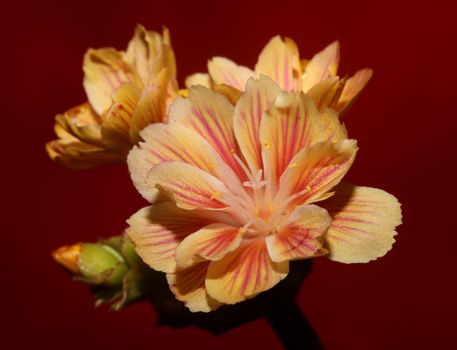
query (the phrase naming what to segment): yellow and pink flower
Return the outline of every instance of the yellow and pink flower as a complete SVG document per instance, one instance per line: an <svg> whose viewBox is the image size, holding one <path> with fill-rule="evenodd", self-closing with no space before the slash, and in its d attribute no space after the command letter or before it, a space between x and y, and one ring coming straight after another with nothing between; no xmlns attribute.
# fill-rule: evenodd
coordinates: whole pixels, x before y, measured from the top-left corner
<svg viewBox="0 0 457 350"><path fill-rule="evenodd" d="M239 65L224 57L215 57L208 61L208 73L197 73L188 77L186 81L187 88L194 85L201 85L209 87L225 95L230 100L235 103L245 88L247 80L252 77L259 78L261 74L270 77L283 91L302 91L308 94L314 101L318 107L329 107L342 113L360 93L372 76L372 69L363 69L356 72L354 76L341 78L337 75L340 57L339 42L335 41L318 53L310 60L301 59L297 46L292 39L275 36L269 41L260 54L254 70L244 66Z"/></svg>
<svg viewBox="0 0 457 350"><path fill-rule="evenodd" d="M167 107L177 95L176 66L168 30L164 29L163 34L146 30L138 24L133 38L129 43L126 51L119 51L112 48L89 49L84 58L83 68L84 72L84 87L89 101L62 114L56 116L55 132L58 138L47 143L46 150L51 158L70 168L87 168L106 163L124 162L131 147L139 141L139 131L151 123L164 121Z"/></svg>
<svg viewBox="0 0 457 350"><path fill-rule="evenodd" d="M128 157L129 169L136 188L152 204L140 210L129 219L127 233L134 243L138 254L153 269L165 272L171 289L177 298L185 303L190 310L208 312L223 304L233 304L252 297L271 288L287 276L291 260L325 256L333 260L346 263L367 262L387 254L394 241L395 227L401 223L400 205L393 196L379 189L356 186L340 182L353 163L357 150L356 141L350 139L336 112L323 106L317 107L315 101L301 91L308 78L294 74L277 84L263 74L256 80L246 75L247 87L239 86L243 92L234 106L221 94L203 86L190 87L187 99L179 98L170 106L168 123L151 124L140 133L143 142L133 148ZM301 73L298 56L290 60L289 66Z"/></svg>

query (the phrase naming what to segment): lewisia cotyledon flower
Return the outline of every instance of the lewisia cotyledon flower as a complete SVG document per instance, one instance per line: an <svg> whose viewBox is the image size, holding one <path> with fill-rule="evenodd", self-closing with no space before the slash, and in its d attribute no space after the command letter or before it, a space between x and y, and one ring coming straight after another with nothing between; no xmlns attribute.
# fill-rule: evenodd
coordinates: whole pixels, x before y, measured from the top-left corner
<svg viewBox="0 0 457 350"><path fill-rule="evenodd" d="M131 151L127 160L137 190L153 204L141 209L129 219L127 233L134 243L138 254L152 268L166 273L171 291L193 311L210 311L222 304L235 304L271 288L288 275L289 261L327 255L332 260L346 263L367 262L386 254L394 242L395 228L401 221L400 205L393 196L379 189L355 186L340 182L353 163L357 150L356 141L349 138L335 111L325 108L318 110L314 102L302 92L284 92L269 78L262 76L259 80L249 79L245 90L235 107L223 96L205 87L199 86L190 88L188 99L178 98L170 107L169 123L151 124L140 133L144 141Z"/></svg>
<svg viewBox="0 0 457 350"><path fill-rule="evenodd" d="M244 89L249 78L265 75L271 78L283 91L302 91L311 96L318 107L329 107L340 112L346 109L349 105L359 94L372 76L372 69L363 69L356 72L354 76L340 78L337 74L340 57L338 41L333 42L310 60L301 59L297 46L293 40L289 38L283 39L279 36L275 36L269 41L260 54L254 71L247 67L239 65L224 57L215 57L208 61L208 74L198 73L190 76L185 80L188 87L195 85L201 85L209 87L223 94L233 102L237 100Z"/></svg>
<svg viewBox="0 0 457 350"><path fill-rule="evenodd" d="M142 26L138 25L126 51L118 51L112 48L89 49L84 58L83 68L84 72L84 87L89 101L62 114L56 115L55 133L59 138L47 143L46 150L51 158L70 168L87 168L106 163L124 162L131 147L139 141L139 131L151 123L164 121L168 104L176 97L178 90L176 79L176 65L168 30L164 29L163 34L145 30Z"/></svg>

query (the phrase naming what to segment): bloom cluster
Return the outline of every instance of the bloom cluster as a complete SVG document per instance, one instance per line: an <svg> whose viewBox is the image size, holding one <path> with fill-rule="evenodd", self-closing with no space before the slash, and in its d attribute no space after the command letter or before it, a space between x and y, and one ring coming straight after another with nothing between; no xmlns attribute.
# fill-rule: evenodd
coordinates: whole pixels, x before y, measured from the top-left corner
<svg viewBox="0 0 457 350"><path fill-rule="evenodd" d="M380 189L357 186L341 181L354 162L358 148L356 141L350 138L340 118L371 78L372 71L364 68L348 78L338 76L339 44L334 42L308 60L302 59L295 43L289 38L273 37L263 49L253 70L222 57L215 57L208 61L208 73L195 73L185 80L185 89L178 90L174 55L167 30L161 35L139 26L125 53L113 49L89 50L84 60L84 85L89 102L56 117L57 140L49 142L46 149L52 158L71 168L91 167L109 162L126 162L135 188L151 204L128 218L126 232L140 258L152 269L166 273L169 286L174 295L192 311L210 312L222 305L241 302L273 287L288 275L290 261L323 256L342 263L364 263L385 255L392 247L396 228L401 222L400 205L394 196Z"/></svg>

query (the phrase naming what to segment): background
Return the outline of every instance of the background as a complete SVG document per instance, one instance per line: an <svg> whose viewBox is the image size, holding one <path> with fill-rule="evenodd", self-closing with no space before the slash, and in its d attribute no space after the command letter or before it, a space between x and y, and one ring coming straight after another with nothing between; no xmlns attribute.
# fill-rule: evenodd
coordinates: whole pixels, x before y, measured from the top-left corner
<svg viewBox="0 0 457 350"><path fill-rule="evenodd" d="M124 50L137 22L159 31L164 24L170 28L181 81L192 72L206 70L206 60L215 55L227 56L241 64L253 66L261 49L274 34L288 35L296 41L303 57L310 57L335 39L340 39L342 50L341 75L351 74L361 67L374 68L374 78L344 119L351 136L359 140L360 153L347 179L354 183L382 188L396 195L403 204L404 221L393 250L384 258L366 265L344 265L321 259L315 260L314 269L302 287L298 302L328 349L449 349L455 338L456 280L454 253L457 237L454 226L455 196L456 61L455 46L456 41L455 9L443 1L298 1L258 2L216 1L204 3L193 1L22 1L2 0L0 4L2 144L2 176L1 319L0 338L5 349L113 349L129 347L139 349L216 349L249 348L281 349L281 345L265 321L256 321L217 337L196 328L177 330L155 327L156 316L148 304L138 304L118 313L93 307L93 300L85 286L72 281L51 259L50 252L60 245L118 234L125 226L124 220L145 204L132 186L125 166L113 166L82 172L70 172L51 162L44 151L44 142L53 139L53 116L85 100L82 84L82 57L87 48L111 46Z"/></svg>

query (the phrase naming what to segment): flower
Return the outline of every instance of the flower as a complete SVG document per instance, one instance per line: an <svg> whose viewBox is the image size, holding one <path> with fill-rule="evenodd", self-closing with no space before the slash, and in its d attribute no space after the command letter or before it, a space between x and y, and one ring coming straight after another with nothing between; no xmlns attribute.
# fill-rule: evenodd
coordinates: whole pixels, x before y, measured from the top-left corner
<svg viewBox="0 0 457 350"><path fill-rule="evenodd" d="M116 311L136 301L149 296L150 287L146 285L153 280L152 271L141 260L136 253L131 242L125 235L112 237L95 243L79 243L59 248L52 253L54 260L61 265L78 280L91 285L96 298L96 305L111 303L111 308Z"/></svg>
<svg viewBox="0 0 457 350"><path fill-rule="evenodd" d="M127 233L133 242L140 257L152 268L166 273L171 290L192 311L210 311L223 304L232 304L243 301L271 288L288 275L289 261L327 255L330 259L346 263L366 262L385 255L394 242L395 228L401 221L400 205L393 196L379 189L339 183L353 162L357 151L356 141L350 139L336 112L327 108L318 109L311 98L299 91L282 91L269 77L261 76L259 80L249 78L244 92L234 107L224 96L203 86L190 87L188 99L178 98L170 107L169 122L150 125L141 132L142 142L129 152L128 165L136 189L153 204L140 210L129 219Z"/></svg>
<svg viewBox="0 0 457 350"><path fill-rule="evenodd" d="M151 123L163 121L166 115L165 111L168 105L177 95L176 68L174 54L172 49L168 30L164 29L163 34L146 30L139 24L126 51L118 51L112 48L89 49L85 55L83 64L84 76L84 87L89 101L62 114L56 116L55 132L58 138L47 143L46 150L51 158L70 168L88 168L107 163L124 162L131 147L139 141L139 131Z"/></svg>
<svg viewBox="0 0 457 350"><path fill-rule="evenodd" d="M334 41L310 60L301 60L297 46L293 40L289 38L283 39L279 36L275 36L269 41L260 54L254 71L247 67L239 65L224 57L215 57L208 61L208 70L209 74L197 73L188 77L186 81L186 86L199 85L210 87L223 94L235 103L244 89L248 79L252 77L268 76L276 82L283 91L303 91L312 97L318 107L329 107L341 112L347 108L351 102L356 98L372 76L372 69L361 69L349 78L339 78L337 74L340 56L339 51L339 41Z"/></svg>

